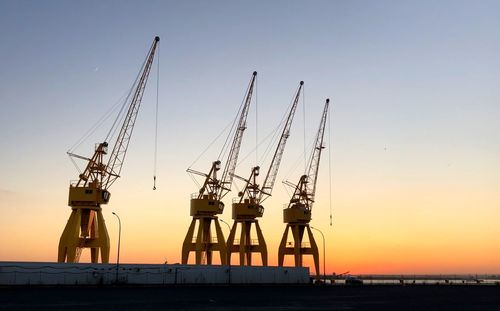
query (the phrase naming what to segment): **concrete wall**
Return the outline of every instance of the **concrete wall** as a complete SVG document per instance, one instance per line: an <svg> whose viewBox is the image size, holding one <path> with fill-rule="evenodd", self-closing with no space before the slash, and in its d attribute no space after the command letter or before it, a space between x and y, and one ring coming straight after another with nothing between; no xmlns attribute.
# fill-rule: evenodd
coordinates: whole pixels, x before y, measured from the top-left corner
<svg viewBox="0 0 500 311"><path fill-rule="evenodd" d="M177 284L303 284L309 282L309 269L292 267L264 267L256 266L252 267L230 266L171 265L135 264L120 264L118 272L118 282L124 284L148 285ZM117 277L116 264L88 264L58 263L23 262L0 262L0 285L103 285L116 283Z"/></svg>

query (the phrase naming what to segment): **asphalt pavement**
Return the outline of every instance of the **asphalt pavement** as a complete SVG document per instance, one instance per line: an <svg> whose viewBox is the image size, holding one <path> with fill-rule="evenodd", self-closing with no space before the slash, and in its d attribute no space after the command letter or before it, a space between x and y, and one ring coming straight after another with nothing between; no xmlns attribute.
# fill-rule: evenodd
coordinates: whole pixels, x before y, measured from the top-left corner
<svg viewBox="0 0 500 311"><path fill-rule="evenodd" d="M176 286L154 287L0 287L0 310L500 310L500 286L468 285L378 285L346 286L335 285L259 286Z"/></svg>

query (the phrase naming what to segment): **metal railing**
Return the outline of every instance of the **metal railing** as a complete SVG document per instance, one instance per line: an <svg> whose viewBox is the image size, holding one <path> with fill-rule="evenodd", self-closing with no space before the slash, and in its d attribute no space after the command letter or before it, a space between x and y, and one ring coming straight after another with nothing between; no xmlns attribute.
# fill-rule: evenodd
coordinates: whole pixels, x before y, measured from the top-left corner
<svg viewBox="0 0 500 311"><path fill-rule="evenodd" d="M257 239L251 239L250 244L251 245L259 245L259 240ZM240 239L234 239L233 245L240 245Z"/></svg>
<svg viewBox="0 0 500 311"><path fill-rule="evenodd" d="M218 243L218 241L217 237L211 237L210 242L211 243ZM197 241L197 236L193 236L192 241L192 243L196 243ZM204 242L203 240L202 242Z"/></svg>
<svg viewBox="0 0 500 311"><path fill-rule="evenodd" d="M311 246L310 242L302 242L301 244L301 248L310 248ZM286 245L286 247L295 247L295 242L287 242Z"/></svg>

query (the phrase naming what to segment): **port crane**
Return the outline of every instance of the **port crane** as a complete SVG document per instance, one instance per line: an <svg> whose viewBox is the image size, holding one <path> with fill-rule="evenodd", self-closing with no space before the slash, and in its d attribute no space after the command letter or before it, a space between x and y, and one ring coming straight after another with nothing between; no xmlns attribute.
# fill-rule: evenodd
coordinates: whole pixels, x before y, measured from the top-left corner
<svg viewBox="0 0 500 311"><path fill-rule="evenodd" d="M108 141L96 144L94 155L88 158L67 152L70 156L84 160L88 162L85 169L79 176L78 180L70 183L68 204L72 209L70 217L60 238L58 250L58 262L78 262L83 249L90 248L91 252L91 263L97 263L100 255L102 263L109 263L110 240L102 213L101 205L108 204L110 197L109 188L119 178L140 106L155 54L160 39L157 35L154 40L132 89L123 106L127 111L123 119L123 123L107 163L104 156L108 153Z"/></svg>
<svg viewBox="0 0 500 311"><path fill-rule="evenodd" d="M257 72L253 72L246 94L245 99L239 112L239 116L231 146L229 150L228 157L219 180L217 173L221 167L221 160L214 161L208 173L204 173L188 168L187 172L202 176L206 179L197 193L192 194L190 204L190 216L192 216L192 220L182 246L182 264L187 264L190 252L195 252L195 264L202 264L202 259L206 259L207 264L212 264L213 251L219 251L222 266L227 264L227 251L225 241L217 215L223 213L224 207L222 200L227 193L231 191L231 187L238 158L244 131L246 128L246 121L250 106L257 74ZM212 222L214 223L216 235L216 239L212 239L211 226ZM198 223L197 235L195 237L195 228Z"/></svg>
<svg viewBox="0 0 500 311"><path fill-rule="evenodd" d="M313 257L316 274L319 278L320 273L319 266L319 257L318 248L309 225L313 204L315 200L316 186L321 155L322 150L324 149L323 140L329 105L329 99L327 99L325 104L316 138L306 174L302 175L297 185L291 183L286 181L285 184L294 188L294 192L287 206L283 211L283 217L286 228L279 246L278 257L278 265L283 266L285 255L293 255L296 267L302 267L303 255L312 255ZM288 234L291 230L294 242L287 245ZM304 233L306 230L309 240L309 244L303 242Z"/></svg>
<svg viewBox="0 0 500 311"><path fill-rule="evenodd" d="M257 177L260 172L260 167L256 166L251 169L251 173L248 179L235 175L235 177L245 182L243 190L238 193L238 198L233 199L232 208L232 218L234 221L227 242L227 260L230 265L232 253L239 253L240 265L252 265L252 253L260 253L263 266L267 266L268 260L266 243L257 218L263 217L264 207L260 204L271 195L284 151L287 140L290 134L290 130L304 82L301 81L295 95L289 112L285 121L281 135L262 187L257 182ZM241 227L239 243L237 245L235 238L238 225ZM254 225L257 236L257 239L251 239L252 225Z"/></svg>

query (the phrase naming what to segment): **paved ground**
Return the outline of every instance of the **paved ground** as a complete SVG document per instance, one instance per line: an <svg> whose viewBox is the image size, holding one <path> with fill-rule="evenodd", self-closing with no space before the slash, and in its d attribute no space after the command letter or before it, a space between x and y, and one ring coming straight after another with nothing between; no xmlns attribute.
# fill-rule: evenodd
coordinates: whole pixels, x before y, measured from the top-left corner
<svg viewBox="0 0 500 311"><path fill-rule="evenodd" d="M0 310L458 310L500 310L500 286L446 285L395 286L391 285L347 286L314 286L180 286L158 287L118 287L13 288L5 287L0 289Z"/></svg>

